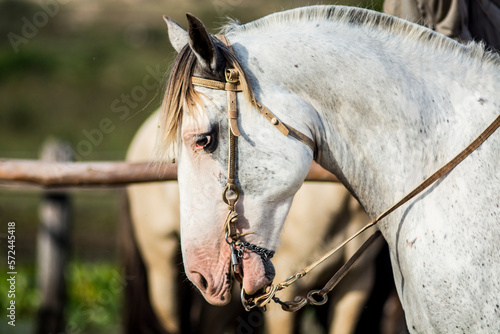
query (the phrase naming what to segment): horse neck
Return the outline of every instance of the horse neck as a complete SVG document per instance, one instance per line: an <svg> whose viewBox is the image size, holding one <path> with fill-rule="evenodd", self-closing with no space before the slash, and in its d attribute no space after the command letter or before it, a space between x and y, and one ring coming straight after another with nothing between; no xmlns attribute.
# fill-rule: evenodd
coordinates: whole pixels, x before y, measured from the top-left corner
<svg viewBox="0 0 500 334"><path fill-rule="evenodd" d="M484 77L491 77L491 69L481 68L463 58L461 64L452 61L459 58L450 51L427 45L423 41L416 44L404 43L400 35L390 40L387 36L369 35L365 32L345 30L340 33L335 31L290 31L288 37L262 36L250 40L246 46L248 54L260 54L266 49L264 56L247 60L248 69L253 75L257 73L259 86L263 90L275 83L301 97L311 108L314 124L308 124L308 128L315 128L316 138L320 152L317 160L324 167L337 175L356 196L372 216L381 212L411 190L465 147L493 118L495 111L487 111L470 116L471 109L478 109L500 89L493 79L485 85ZM475 66L474 71L464 71L464 66ZM305 112L298 108L287 112ZM299 119L304 116L298 114L290 118Z"/></svg>

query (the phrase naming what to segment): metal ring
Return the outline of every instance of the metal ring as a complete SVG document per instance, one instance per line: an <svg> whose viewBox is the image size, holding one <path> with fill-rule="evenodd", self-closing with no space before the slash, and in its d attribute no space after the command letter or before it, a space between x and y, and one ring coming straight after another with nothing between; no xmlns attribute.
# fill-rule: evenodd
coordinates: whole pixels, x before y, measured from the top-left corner
<svg viewBox="0 0 500 334"><path fill-rule="evenodd" d="M231 68L226 68L224 72L225 74L225 76L226 82L235 84L239 82L239 73L237 69Z"/></svg>
<svg viewBox="0 0 500 334"><path fill-rule="evenodd" d="M249 303L251 302L248 302L245 296L246 295L244 291L244 287L242 285L241 290L241 301L243 306L245 310L245 311L249 312L251 309L256 307L257 306L252 300L252 304Z"/></svg>
<svg viewBox="0 0 500 334"><path fill-rule="evenodd" d="M328 296L325 294L321 296L321 295L318 294L322 291L320 290L313 290L309 292L307 296L307 299L311 305L321 305L325 304L328 300ZM315 296L317 295L323 298L323 299L318 301Z"/></svg>
<svg viewBox="0 0 500 334"><path fill-rule="evenodd" d="M266 288L266 293L254 298L254 304L260 307L263 307L269 303L275 295L277 288L275 285L271 285Z"/></svg>
<svg viewBox="0 0 500 334"><path fill-rule="evenodd" d="M241 299L244 309L249 312L252 308L259 307L264 307L272 300L278 290L276 285L271 285L266 287L266 292L260 295L255 297L251 297L251 299L247 300L245 291L244 290L244 286L241 287Z"/></svg>
<svg viewBox="0 0 500 334"><path fill-rule="evenodd" d="M229 241L230 235L229 237L228 232L225 232L225 239L226 243L230 245L235 243L233 242L235 241Z"/></svg>
<svg viewBox="0 0 500 334"><path fill-rule="evenodd" d="M234 206L238 200L239 198L239 190L237 186L233 184L226 184L226 185L223 191L222 197L224 202L228 205ZM227 197L227 193L229 190L233 191L235 195L234 198L229 198Z"/></svg>

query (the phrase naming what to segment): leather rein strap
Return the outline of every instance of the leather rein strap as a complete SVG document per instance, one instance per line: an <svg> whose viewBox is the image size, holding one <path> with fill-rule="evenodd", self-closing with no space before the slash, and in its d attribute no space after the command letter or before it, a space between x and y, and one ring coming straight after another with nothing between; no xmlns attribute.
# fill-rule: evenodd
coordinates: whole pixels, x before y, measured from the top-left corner
<svg viewBox="0 0 500 334"><path fill-rule="evenodd" d="M282 305L282 310L294 312L309 304L314 305L321 305L327 302L327 295L358 261L360 257L377 238L381 235L380 231L375 231L363 245L358 250L334 275L321 290L313 290L308 293L307 297L297 296L294 301L284 302L280 301L274 294L278 291L284 289L303 277L313 269L330 257L352 240L368 229L374 226L381 220L412 199L426 189L436 181L449 172L473 152L495 132L500 126L500 114L481 134L453 159L426 179L418 186L404 197L366 225L356 233L337 247L329 251L319 259L304 269L296 273L285 280L275 285L268 286L263 294L254 297L248 301L250 308L258 306L263 306L272 300Z"/></svg>
<svg viewBox="0 0 500 334"><path fill-rule="evenodd" d="M341 267L322 289L310 291L306 297L296 297L294 301L282 302L275 296L276 292L288 287L304 276L342 248L349 242L365 231L374 226L381 220L416 196L454 168L475 150L500 127L500 116L498 116L488 128L481 133L478 137L453 159L425 180L412 191L373 220L336 248L329 251L322 257L304 269L296 273L278 284L268 286L265 292L258 295L246 296L242 287L242 299L243 305L247 311L255 307L264 307L272 300L282 305L283 310L295 312L307 304L318 305L326 303L327 295L358 261L361 256L376 239L380 237L380 231L375 231L350 259ZM228 205L229 211L224 228L226 241L230 245L232 270L238 272L238 258L242 258L242 247L250 248L238 239L242 236L236 233L237 214L234 208L239 197L239 189L235 183L236 167L236 155L237 137L241 135L237 125L237 107L236 92L243 91L239 79L240 73L235 69L225 69L226 82L196 77L192 77L192 84L208 88L227 91L228 100L229 146L228 180L223 192L223 200ZM289 135L304 143L312 149L316 158L317 151L316 145L309 137L280 121L275 115L252 96L252 101L255 106L266 119L285 136ZM261 249L261 256L266 259L271 258L274 252ZM226 36L216 36L234 53ZM240 248L235 251L235 246Z"/></svg>

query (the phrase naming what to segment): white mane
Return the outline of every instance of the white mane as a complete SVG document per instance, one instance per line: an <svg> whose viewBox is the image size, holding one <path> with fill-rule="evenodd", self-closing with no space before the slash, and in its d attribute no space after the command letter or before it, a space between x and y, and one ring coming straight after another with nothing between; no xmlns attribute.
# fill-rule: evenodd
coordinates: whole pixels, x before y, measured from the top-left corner
<svg viewBox="0 0 500 334"><path fill-rule="evenodd" d="M368 29L377 29L382 32L404 36L407 42L417 44L424 43L438 50L452 51L454 56L463 56L472 58L493 63L494 66L500 66L500 55L494 52L486 51L483 43L470 42L464 45L430 29L408 21L375 11L355 7L323 5L304 7L275 13L245 24L240 24L236 21L231 21L220 29L222 34L235 33L242 34L268 31L278 27L302 23L318 24L327 21L362 26Z"/></svg>

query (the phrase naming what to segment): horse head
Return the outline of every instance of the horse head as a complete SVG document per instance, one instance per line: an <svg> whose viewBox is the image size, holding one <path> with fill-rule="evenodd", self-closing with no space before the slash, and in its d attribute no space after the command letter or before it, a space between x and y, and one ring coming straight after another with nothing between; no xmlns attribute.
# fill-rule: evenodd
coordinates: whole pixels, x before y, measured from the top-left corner
<svg viewBox="0 0 500 334"><path fill-rule="evenodd" d="M163 152L172 152L178 163L178 179L180 190L181 236L182 252L186 274L211 304L220 305L229 303L233 272L247 294L253 294L271 283L276 273L270 259L278 243L279 234L295 193L300 187L311 165L313 150L290 136L284 136L274 128L288 108L296 107L291 99L276 86L267 85L266 93L273 99L273 120L268 120L259 113L255 97L263 96L262 88L265 83L244 74L247 65L243 46L237 43L233 44L236 54L215 36L209 34L201 21L188 14L189 28L187 32L169 18L165 18L169 29L169 40L178 53L171 72L165 98L163 114L160 121L159 141ZM193 77L220 82L226 82L224 73L227 68L239 69L241 92L234 93L234 101L237 105L237 123L228 122L228 91L193 84ZM223 198L224 189L232 181L239 194L232 211L238 218L231 221L233 229L229 238L227 234L228 206L227 199L235 196L233 189ZM229 159L230 132L237 135L236 156ZM302 131L311 139L312 135L306 123L296 120L293 126ZM234 180L229 176L228 168L234 158ZM238 257L236 266L231 265L231 254ZM300 132L290 126L290 131Z"/></svg>

